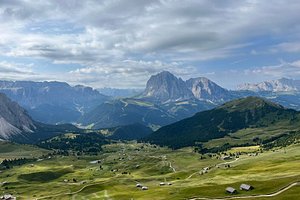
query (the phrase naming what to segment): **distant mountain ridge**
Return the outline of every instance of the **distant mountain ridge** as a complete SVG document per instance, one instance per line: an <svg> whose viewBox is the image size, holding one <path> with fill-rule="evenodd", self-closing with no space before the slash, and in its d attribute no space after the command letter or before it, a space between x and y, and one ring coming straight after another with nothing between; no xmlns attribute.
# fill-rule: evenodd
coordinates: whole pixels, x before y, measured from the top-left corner
<svg viewBox="0 0 300 200"><path fill-rule="evenodd" d="M118 99L112 101L108 101L100 105L94 110L83 115L80 121L83 125L92 125L93 128L104 128L128 125L138 123L150 127L155 130L160 127L191 116L197 112L212 108L216 104L231 98L230 93L213 82L205 78L197 78L184 81L166 70L155 75L151 76L147 83L145 90L139 95L135 97Z"/></svg>
<svg viewBox="0 0 300 200"><path fill-rule="evenodd" d="M81 122L86 125L92 124L96 128L102 128L118 126L122 126L135 123L139 123L151 127L160 127L192 116L196 113L202 111L207 110L232 100L249 96L255 96L262 97L283 105L287 107L299 110L300 106L299 100L300 94L294 91L289 93L273 92L273 91L290 90L296 88L294 81L283 79L272 82L273 86L270 86L262 91L239 90L235 91L225 89L205 77L191 78L185 81L178 77L167 71L163 71L150 77L142 94L133 98L122 99L108 102L99 106L95 110L84 115ZM156 113L157 117L153 117L152 113ZM295 85L292 88L291 83ZM276 90L274 89L276 85Z"/></svg>
<svg viewBox="0 0 300 200"><path fill-rule="evenodd" d="M106 96L110 96L116 98L128 98L136 96L140 94L143 90L141 89L125 89L113 88L109 88L105 87L107 88L101 88L97 89L100 93L106 95Z"/></svg>
<svg viewBox="0 0 300 200"><path fill-rule="evenodd" d="M184 81L180 78L178 78L168 71L164 71L152 76L151 76L147 83L146 88L140 97L146 99L150 101L159 102L163 103L171 101L180 101L190 99L195 99L214 102L223 102L227 100L232 98L230 92L208 79L204 77L194 78Z"/></svg>
<svg viewBox="0 0 300 200"><path fill-rule="evenodd" d="M0 92L0 140L5 140L14 141L22 143L33 143L42 139L46 139L46 138L60 134L66 131L72 130L75 131L80 130L75 127L71 125L60 125L58 126L45 124L34 121L23 108L16 103L11 100L4 94Z"/></svg>
<svg viewBox="0 0 300 200"><path fill-rule="evenodd" d="M81 122L85 125L92 124L95 129L103 128L107 128L128 125L137 123L145 125L150 127L159 125L160 126L166 125L176 121L176 117L173 115L167 112L161 107L152 103L143 101L136 99L127 98L125 99L118 99L106 102L100 105L92 111L88 113L82 117Z"/></svg>
<svg viewBox="0 0 300 200"><path fill-rule="evenodd" d="M231 100L249 96L255 96L262 97L281 104L287 107L300 110L300 92L296 91L297 81L286 79L279 79L280 84L276 82L272 82L273 86L266 87L258 91L242 90L238 90L234 91L225 89L205 77L191 78L187 80L182 80L166 70L150 77L147 83L145 90L138 95L128 98L110 97L103 95L93 88L84 86L72 86L63 82L4 81L0 81L0 92L4 93L13 100L20 104L34 120L49 124L73 123L98 129L103 128L122 126L138 123L156 130L161 127L194 115L195 113L213 108L226 102ZM108 89L107 92L118 93L126 95L129 90L120 90ZM273 92L283 90L290 92ZM271 85L266 83L262 85Z"/></svg>
<svg viewBox="0 0 300 200"><path fill-rule="evenodd" d="M252 84L248 83L242 84L238 86L238 90L245 90L257 92L262 92L266 91L271 92L296 92L294 91L300 92L300 80L296 80L284 78L282 78L277 80L265 81L260 83Z"/></svg>
<svg viewBox="0 0 300 200"><path fill-rule="evenodd" d="M52 82L14 81L0 81L0 92L5 94L14 101L15 101L25 108L34 119L41 122L54 124L59 123L74 122L85 112L89 111L109 98L101 94L92 88L79 85L73 87L64 82L58 82L54 81Z"/></svg>

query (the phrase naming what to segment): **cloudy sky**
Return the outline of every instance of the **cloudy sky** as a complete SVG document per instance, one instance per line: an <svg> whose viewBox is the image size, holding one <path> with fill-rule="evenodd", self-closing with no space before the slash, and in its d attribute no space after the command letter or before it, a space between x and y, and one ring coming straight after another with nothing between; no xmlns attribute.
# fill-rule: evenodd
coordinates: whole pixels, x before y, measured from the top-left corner
<svg viewBox="0 0 300 200"><path fill-rule="evenodd" d="M185 79L192 77L203 76L208 77L222 86L233 89L238 84L244 82L255 82L283 77L300 79L300 0L247 0L243 1L229 0L86 0L0 0L0 79L11 80L55 80L64 81L74 84L83 84L95 87L139 88L143 87L150 76L163 70L167 70Z"/></svg>

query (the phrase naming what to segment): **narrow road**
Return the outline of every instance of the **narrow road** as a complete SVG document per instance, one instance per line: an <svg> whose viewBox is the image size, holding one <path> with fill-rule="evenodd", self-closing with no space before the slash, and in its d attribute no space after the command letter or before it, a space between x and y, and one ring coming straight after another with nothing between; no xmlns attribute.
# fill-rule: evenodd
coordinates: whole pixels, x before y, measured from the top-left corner
<svg viewBox="0 0 300 200"><path fill-rule="evenodd" d="M293 187L298 186L300 186L300 182L293 182L295 183L290 183L290 184L280 189L276 192L268 194L255 195L243 196L232 196L220 198L214 198L198 197L194 197L188 200L222 200L239 199L257 198L266 197L273 197L279 195L284 192L288 190Z"/></svg>

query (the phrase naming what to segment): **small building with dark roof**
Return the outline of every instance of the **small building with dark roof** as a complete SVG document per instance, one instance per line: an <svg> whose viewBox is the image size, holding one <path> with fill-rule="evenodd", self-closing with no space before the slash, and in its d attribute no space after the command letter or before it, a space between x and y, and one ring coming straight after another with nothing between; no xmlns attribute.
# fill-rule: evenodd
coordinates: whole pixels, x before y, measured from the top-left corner
<svg viewBox="0 0 300 200"><path fill-rule="evenodd" d="M227 187L226 190L226 192L232 194L236 194L237 193L236 189L235 189L232 187Z"/></svg>
<svg viewBox="0 0 300 200"><path fill-rule="evenodd" d="M148 190L148 187L144 186L143 185L142 190Z"/></svg>
<svg viewBox="0 0 300 200"><path fill-rule="evenodd" d="M231 160L233 158L230 156L224 156L220 158L223 160Z"/></svg>
<svg viewBox="0 0 300 200"><path fill-rule="evenodd" d="M136 187L137 187L141 188L142 186L142 184L138 183L137 182Z"/></svg>
<svg viewBox="0 0 300 200"><path fill-rule="evenodd" d="M248 191L254 189L254 187L250 185L246 184L241 184L240 186L240 190L243 190Z"/></svg>

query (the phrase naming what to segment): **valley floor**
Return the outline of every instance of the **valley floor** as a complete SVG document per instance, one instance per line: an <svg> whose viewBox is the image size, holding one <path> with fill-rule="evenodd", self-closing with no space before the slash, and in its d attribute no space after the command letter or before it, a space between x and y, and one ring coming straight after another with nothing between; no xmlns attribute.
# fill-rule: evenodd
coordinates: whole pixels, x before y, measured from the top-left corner
<svg viewBox="0 0 300 200"><path fill-rule="evenodd" d="M119 143L104 146L104 152L96 156L57 156L5 170L0 173L0 183L4 183L0 188L0 195L10 193L14 195L19 199L53 199L57 200L72 199L122 199L158 199L252 199L264 200L269 199L299 199L300 189L299 183L300 179L300 145L296 144L284 149L278 149L270 151L260 152L257 147L234 149L227 153L241 152L245 153L230 160L221 160L219 155L206 155L201 157L198 153L194 153L192 147L179 150L172 150L145 144L131 143ZM251 184L255 188L248 192L238 190L241 183ZM224 189L229 186L236 188L238 193L234 195L227 194ZM148 187L148 190L142 190L136 186L137 182ZM161 182L166 183L160 187ZM2 155L0 151L0 160Z"/></svg>

